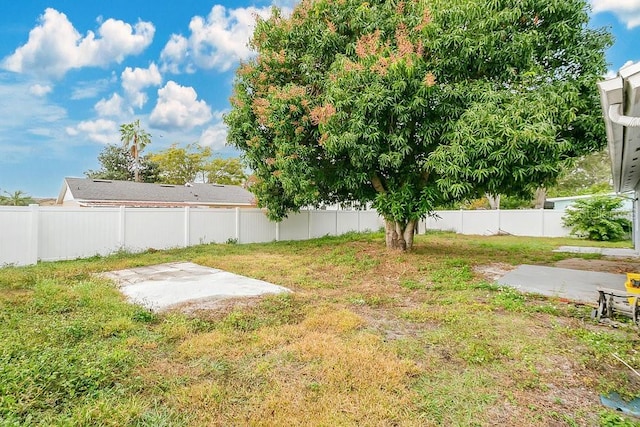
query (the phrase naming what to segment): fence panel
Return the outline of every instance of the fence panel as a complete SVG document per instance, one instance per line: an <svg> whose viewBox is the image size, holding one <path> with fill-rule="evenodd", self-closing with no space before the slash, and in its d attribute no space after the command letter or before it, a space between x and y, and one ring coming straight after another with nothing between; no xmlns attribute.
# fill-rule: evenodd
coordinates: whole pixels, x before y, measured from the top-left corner
<svg viewBox="0 0 640 427"><path fill-rule="evenodd" d="M9 264L23 265L35 263L39 260L50 261L110 254L120 248L136 251L152 248L163 249L204 243L223 242L237 238L239 243L266 242L276 240L299 240L327 235L342 234L349 231L376 231L385 225L383 219L374 211L303 211L291 215L279 224L270 221L260 209L149 208L80 208L31 206L27 207L0 207L0 265ZM543 210L531 210L469 211L437 211L437 218L428 217L421 228L447 230L468 234L495 234L501 231L515 235L556 237L569 235L569 230L562 226L563 211Z"/></svg>
<svg viewBox="0 0 640 427"><path fill-rule="evenodd" d="M463 211L463 224L462 233L469 235L490 235L497 234L500 229L500 212L496 210L486 210L484 211L478 210Z"/></svg>
<svg viewBox="0 0 640 427"><path fill-rule="evenodd" d="M529 209L531 210L474 210L436 211L437 218L429 217L425 221L427 229L449 231L465 234L489 235L504 232L517 236L560 237L570 236L570 230L562 225L562 218L566 212L558 210Z"/></svg>
<svg viewBox="0 0 640 427"><path fill-rule="evenodd" d="M544 236L544 219L546 215L546 210L538 209L536 210L500 210L500 231L513 235L528 236Z"/></svg>
<svg viewBox="0 0 640 427"><path fill-rule="evenodd" d="M135 251L145 250L150 248L159 249L166 249L184 246L185 240L184 234L185 228L185 210L180 208L176 209L170 208L132 208L126 210L124 229L125 230L124 249Z"/></svg>
<svg viewBox="0 0 640 427"><path fill-rule="evenodd" d="M430 216L426 218L426 229L430 230L453 231L458 233L462 233L462 229L463 211L459 210L446 210L435 212L435 216Z"/></svg>
<svg viewBox="0 0 640 427"><path fill-rule="evenodd" d="M570 235L571 229L563 225L562 218L566 212L558 210L545 210L543 229L544 236L549 237L564 237Z"/></svg>
<svg viewBox="0 0 640 427"><path fill-rule="evenodd" d="M119 208L113 208L66 208L62 210L55 207L39 208L38 253L38 258L43 261L52 261L73 259L98 255L106 255L115 251L120 247L119 237Z"/></svg>
<svg viewBox="0 0 640 427"><path fill-rule="evenodd" d="M309 223L310 211L302 211L298 213L291 214L280 223L279 228L279 240L285 241L290 240L303 240L309 238Z"/></svg>
<svg viewBox="0 0 640 427"><path fill-rule="evenodd" d="M364 232L368 231L373 232L377 231L385 225L384 220L380 217L376 211L359 211L359 230L357 231Z"/></svg>
<svg viewBox="0 0 640 427"><path fill-rule="evenodd" d="M359 231L360 223L360 211L341 211L337 218L337 229L336 233L339 235L354 231Z"/></svg>
<svg viewBox="0 0 640 427"><path fill-rule="evenodd" d="M268 242L276 240L276 223L270 221L262 211L257 209L240 209L236 211L239 213L240 230L240 234L238 239L238 243L255 243Z"/></svg>
<svg viewBox="0 0 640 427"><path fill-rule="evenodd" d="M189 244L193 245L211 243L223 243L236 238L236 213L234 209L222 209L218 210L214 213L210 209L200 208L190 209L189 238Z"/></svg>
<svg viewBox="0 0 640 427"><path fill-rule="evenodd" d="M318 210L318 211L310 211L310 238L316 238L328 235L336 235L337 229L337 211Z"/></svg>
<svg viewBox="0 0 640 427"><path fill-rule="evenodd" d="M34 232L31 209L23 207L0 207L0 267L6 264L25 265L34 263L37 259L37 253L31 249L33 245L32 236Z"/></svg>

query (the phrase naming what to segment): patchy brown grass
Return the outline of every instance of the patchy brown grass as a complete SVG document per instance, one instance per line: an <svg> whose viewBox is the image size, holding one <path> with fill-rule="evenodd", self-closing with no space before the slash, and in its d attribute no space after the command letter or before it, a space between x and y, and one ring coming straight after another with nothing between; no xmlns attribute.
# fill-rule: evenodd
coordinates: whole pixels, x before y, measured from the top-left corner
<svg viewBox="0 0 640 427"><path fill-rule="evenodd" d="M615 352L633 366L640 367L639 336L634 328L611 329L591 323L587 309L496 287L485 275L489 264L506 270L522 262L551 265L569 255L551 253L553 246L575 243L571 240L500 237L474 237L437 233L417 237L415 252L405 254L385 251L382 235L356 235L303 242L284 242L256 245L209 245L193 248L43 265L22 269L0 270L0 284L7 283L0 299L0 310L7 311L12 304L49 306L61 328L82 304L91 306L101 324L91 339L107 340L122 336L125 349L137 355L116 387L69 404L59 413L35 412L35 418L51 424L244 425L271 426L288 425L419 425L595 425L618 416L599 405L598 394L616 390L630 397L637 394L637 384L628 369L610 355ZM187 304L179 310L139 321L141 314L122 302L105 302L114 289L102 280L86 290L37 287L35 293L31 285L46 276L74 283L91 280L90 272L185 260L288 286L294 293L247 300L233 299L210 305ZM0 420L12 411L9 403L0 404ZM108 316L118 308L124 314Z"/></svg>

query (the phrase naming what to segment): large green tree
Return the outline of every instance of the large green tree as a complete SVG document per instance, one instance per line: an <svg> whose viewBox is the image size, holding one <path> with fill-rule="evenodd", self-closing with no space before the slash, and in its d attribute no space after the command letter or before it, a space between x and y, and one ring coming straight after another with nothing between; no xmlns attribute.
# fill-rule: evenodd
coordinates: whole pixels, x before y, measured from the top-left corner
<svg viewBox="0 0 640 427"><path fill-rule="evenodd" d="M147 145L151 143L151 135L142 128L139 119L131 123L123 124L120 127L121 140L125 148L129 150L134 160L134 179L136 182L140 182L140 154Z"/></svg>
<svg viewBox="0 0 640 427"><path fill-rule="evenodd" d="M84 172L87 178L129 181L134 181L136 168L135 161L129 149L119 145L109 144L99 153L98 157L101 167L99 170L90 170ZM149 154L138 158L137 168L139 172L139 179L143 182L151 183L159 181L159 176L158 165L151 161Z"/></svg>
<svg viewBox="0 0 640 427"><path fill-rule="evenodd" d="M605 193L613 192L611 164L610 157L607 149L582 156L568 163L565 167L556 185L548 190L548 195L553 197Z"/></svg>
<svg viewBox="0 0 640 427"><path fill-rule="evenodd" d="M158 152L151 155L151 160L158 165L160 173L159 174L161 182L169 184L183 185L189 182L194 182L199 176L204 179L206 161L211 155L211 149L208 147L203 147L197 144L189 144L183 147L173 143L169 148Z"/></svg>
<svg viewBox="0 0 640 427"><path fill-rule="evenodd" d="M608 32L589 28L587 0L525 0L516 2L496 0L417 0L409 1L303 0L288 18L276 12L267 20L258 20L251 44L258 56L238 68L231 109L225 120L229 127L228 142L244 152L244 158L257 177L252 189L272 219L280 219L301 207L322 202L371 201L387 223L387 247L406 249L412 246L415 222L443 203L485 194L530 195L535 188L553 184L565 159L601 148L605 140L595 83L605 71L603 50L612 42Z"/></svg>
<svg viewBox="0 0 640 427"><path fill-rule="evenodd" d="M247 178L242 164L239 158L214 158L204 166L206 177L206 182L225 185L240 185L244 184Z"/></svg>

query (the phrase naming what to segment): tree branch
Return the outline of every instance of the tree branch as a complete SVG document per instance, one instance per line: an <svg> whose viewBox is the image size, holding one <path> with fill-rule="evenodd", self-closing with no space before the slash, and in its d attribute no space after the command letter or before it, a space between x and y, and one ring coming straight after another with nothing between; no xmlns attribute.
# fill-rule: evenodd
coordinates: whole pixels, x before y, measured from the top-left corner
<svg viewBox="0 0 640 427"><path fill-rule="evenodd" d="M385 189L379 176L375 174L371 177L371 182L374 188L378 193L385 194L387 193L386 189Z"/></svg>

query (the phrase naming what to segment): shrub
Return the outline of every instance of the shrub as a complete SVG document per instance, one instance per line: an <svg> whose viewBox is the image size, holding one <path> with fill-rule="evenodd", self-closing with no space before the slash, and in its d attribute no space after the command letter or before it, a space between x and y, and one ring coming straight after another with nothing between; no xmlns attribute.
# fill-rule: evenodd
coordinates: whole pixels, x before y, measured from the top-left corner
<svg viewBox="0 0 640 427"><path fill-rule="evenodd" d="M565 216L563 218L564 225L572 228L571 234L591 240L603 241L604 240L619 240L625 238L630 230L631 222L626 218L627 213L621 210L624 200L618 197L598 196L592 198L576 201L573 207L567 209Z"/></svg>

